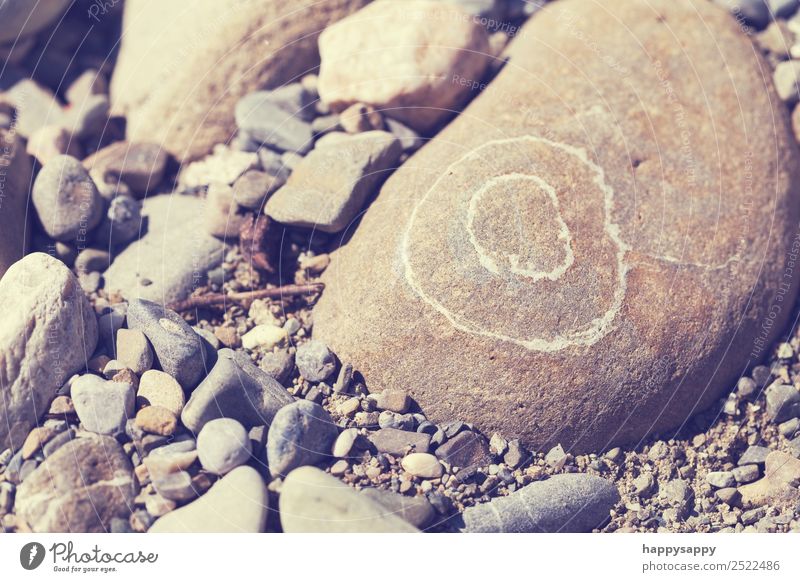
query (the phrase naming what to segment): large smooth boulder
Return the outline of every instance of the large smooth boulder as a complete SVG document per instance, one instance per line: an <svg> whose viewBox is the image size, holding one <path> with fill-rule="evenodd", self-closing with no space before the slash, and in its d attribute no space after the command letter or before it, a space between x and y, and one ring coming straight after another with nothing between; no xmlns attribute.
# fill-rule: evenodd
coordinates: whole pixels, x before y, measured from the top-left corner
<svg viewBox="0 0 800 582"><path fill-rule="evenodd" d="M408 389L434 422L457 418L473 422L489 435L495 430L543 449L560 442L569 451L599 450L673 428L712 403L748 365L763 356L789 316L800 280L796 275L798 154L784 111L762 73L766 65L727 13L708 3L613 0L600 4L563 0L546 7L523 28L508 49L509 64L463 114L390 177L349 242L337 252L324 276L326 290L314 311L314 335L363 372L368 384L387 389Z"/></svg>
<svg viewBox="0 0 800 582"><path fill-rule="evenodd" d="M326 26L364 5L367 0L303 0L289 4L273 0L231 0L221 9L218 0L199 0L188 4L179 0L128 0L124 7L122 44L111 82L112 110L127 117L127 135L130 140L158 143L180 160L197 158L209 152L214 144L228 141L235 129L234 107L238 99L254 90L277 87L313 70L318 64L317 36Z"/></svg>
<svg viewBox="0 0 800 582"><path fill-rule="evenodd" d="M28 243L29 233L27 210L28 193L31 189L32 167L31 158L26 152L24 142L18 138L17 134L0 128L0 152L5 152L0 158L0 176L2 176L2 203L0 207L0 277L15 262L23 257Z"/></svg>
<svg viewBox="0 0 800 582"><path fill-rule="evenodd" d="M71 0L39 0L32 2L28 0L4 0L0 5L0 43L14 43L21 39L34 34L38 32L60 17L71 3Z"/></svg>
<svg viewBox="0 0 800 582"><path fill-rule="evenodd" d="M56 392L72 374L85 368L87 359L91 357L97 342L97 324L96 317L76 278L62 262L43 253L33 253L12 265L0 281L0 311L3 319L0 328L0 449L21 447L28 432L47 409L48 404Z"/></svg>
<svg viewBox="0 0 800 582"><path fill-rule="evenodd" d="M133 478L133 468L130 461L117 441L111 437L76 438L61 447L49 457L23 481L17 493L15 511L35 532L86 533L110 531L111 520L115 518L127 518L131 513L138 488Z"/></svg>

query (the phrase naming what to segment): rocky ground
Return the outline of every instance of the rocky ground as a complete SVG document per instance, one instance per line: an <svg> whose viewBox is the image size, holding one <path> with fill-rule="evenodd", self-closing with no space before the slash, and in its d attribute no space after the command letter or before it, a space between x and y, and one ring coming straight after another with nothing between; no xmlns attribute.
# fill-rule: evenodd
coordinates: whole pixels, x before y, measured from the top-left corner
<svg viewBox="0 0 800 582"><path fill-rule="evenodd" d="M122 141L119 118L110 113L105 70L87 67L54 92L45 79L22 79L3 89L0 118L4 141L27 140L26 151L14 150L12 162L30 155L31 197L37 216L31 255L17 262L0 283L0 308L32 315L11 320L2 332L0 385L22 387L23 396L0 458L0 514L3 531L540 531L669 532L800 531L800 331L774 347L767 362L748 371L722 400L673 435L653 437L639 446L573 456L561 447L531 452L512 434L487 434L457 418L434 425L407 392L367 385L357 370L313 337L312 306L324 290L319 280L335 250L381 182L425 142L413 119L400 122L363 103L335 108L321 96L320 77L310 74L274 90L250 92L235 103L236 135L201 159L182 163L152 143ZM797 2L785 2L773 23L750 1L739 13L775 71L775 88L790 108L798 101ZM479 25L493 55L498 54L510 37L490 11L467 26L460 42L469 45ZM530 14L520 8L502 15L510 27L519 27ZM12 64L22 72L31 70L27 55ZM463 2L475 9L496 3ZM496 64L482 73L490 79Z"/></svg>

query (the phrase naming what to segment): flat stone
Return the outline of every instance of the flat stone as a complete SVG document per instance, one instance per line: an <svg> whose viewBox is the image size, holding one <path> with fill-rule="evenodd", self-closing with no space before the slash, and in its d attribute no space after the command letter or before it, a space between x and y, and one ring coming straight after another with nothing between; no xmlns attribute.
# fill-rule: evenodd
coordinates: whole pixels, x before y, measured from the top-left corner
<svg viewBox="0 0 800 582"><path fill-rule="evenodd" d="M766 391L766 410L768 418L773 422L780 423L796 417L800 416L800 392L792 385L787 385L775 383L769 386Z"/></svg>
<svg viewBox="0 0 800 582"><path fill-rule="evenodd" d="M30 237L30 230L28 214L28 196L32 175L32 161L25 149L25 143L17 133L4 129L0 129L0 148L4 153L0 160L0 167L5 179L3 190L3 211L0 215L0 278L12 264L24 257Z"/></svg>
<svg viewBox="0 0 800 582"><path fill-rule="evenodd" d="M74 382L71 389L71 394L77 414L84 428L89 431L101 434L112 435L123 432L128 419L134 417L135 405L135 389L129 384L110 381L94 375L84 374Z"/></svg>
<svg viewBox="0 0 800 582"><path fill-rule="evenodd" d="M152 368L153 362L153 352L147 339L142 331L134 329L120 329L117 333L116 340L117 354L116 358L118 361L138 375L140 375Z"/></svg>
<svg viewBox="0 0 800 582"><path fill-rule="evenodd" d="M141 375L136 397L137 407L148 406L158 406L163 407L179 417L185 404L185 395L179 383L173 377L166 373L158 370L148 370Z"/></svg>
<svg viewBox="0 0 800 582"><path fill-rule="evenodd" d="M97 172L104 177L105 181L120 181L124 183L140 198L152 190L158 187L162 180L168 160L168 156L165 150L155 143L133 143L125 141L119 141L99 150L81 162L89 172Z"/></svg>
<svg viewBox="0 0 800 582"><path fill-rule="evenodd" d="M739 487L743 504L747 507L753 507L771 503L779 503L783 501L796 499L798 482L800 482L800 459L795 458L788 454L780 451L773 451L766 458L764 477L759 480Z"/></svg>
<svg viewBox="0 0 800 582"><path fill-rule="evenodd" d="M279 500L279 506L282 529L287 533L409 533L418 531L417 529L368 495L363 494L349 487L337 479L314 467L307 466L295 469L286 478L281 489Z"/></svg>
<svg viewBox="0 0 800 582"><path fill-rule="evenodd" d="M471 471L491 463L491 457L488 444L484 437L472 431L463 431L436 449L436 456L450 465L458 467L462 470Z"/></svg>
<svg viewBox="0 0 800 582"><path fill-rule="evenodd" d="M187 472L183 470L159 474L151 474L153 485L157 493L167 499L180 502L188 501L197 497L200 493L194 486L191 475Z"/></svg>
<svg viewBox="0 0 800 582"><path fill-rule="evenodd" d="M156 521L148 531L152 533L257 533L265 531L268 512L268 492L263 480L256 470L246 465L234 469L213 485L203 496L185 506L173 511Z"/></svg>
<svg viewBox="0 0 800 582"><path fill-rule="evenodd" d="M77 438L63 445L43 462L17 489L15 512L36 533L54 532L69 533L82 532L105 532L110 530L110 522L114 517L125 518L129 516L136 493L131 464L118 443L111 437Z"/></svg>
<svg viewBox="0 0 800 582"><path fill-rule="evenodd" d="M212 145L228 141L235 131L234 108L238 100L252 91L265 87L275 87L300 77L318 64L317 36L327 25L366 4L366 0L337 0L322 7L315 5L288 6L274 0L257 0L221 11L216 0L201 0L193 3L190 12L180 5L170 6L155 5L145 0L125 2L120 47L111 82L111 93L114 112L127 118L126 134L131 141L158 143L180 160L195 159L211 150ZM163 68L165 63L173 63L168 69Z"/></svg>
<svg viewBox="0 0 800 582"><path fill-rule="evenodd" d="M752 482L758 479L760 475L760 471L757 465L751 464L753 465L746 465L735 467L731 472L736 482L740 484L744 484Z"/></svg>
<svg viewBox="0 0 800 582"><path fill-rule="evenodd" d="M392 174L321 278L327 287L314 308L314 336L362 373L368 386L407 390L434 424L450 420L454 411L485 433L511 434L540 451L559 443L574 455L641 441L648 433L665 433L711 405L741 377L741 362L765 356L790 312L784 308L771 325L761 329L800 222L800 206L794 204L799 154L786 119L772 119L777 97L770 83L763 83L763 60L733 18L711 4L640 0L611 0L589 5L579 0L551 2L526 23L504 51L511 61L458 117ZM785 300L794 302L800 277L791 278ZM739 208L745 203L768 211L746 217ZM320 94L324 100L325 55L323 43ZM591 31L592 42L580 42L574 31ZM687 171L686 139L694 154L692 169ZM348 59L333 55L348 70L357 70ZM681 121L677 121L674 98L680 94ZM744 250L740 233L752 234ZM756 309L744 316L743 303Z"/></svg>
<svg viewBox="0 0 800 582"><path fill-rule="evenodd" d="M732 471L712 471L714 472L709 472L706 478L707 482L714 487L719 488L725 488L734 487L737 481Z"/></svg>
<svg viewBox="0 0 800 582"><path fill-rule="evenodd" d="M385 390L372 396L374 398L377 408L402 414L407 412L411 403L410 397L406 391L398 390Z"/></svg>
<svg viewBox="0 0 800 582"><path fill-rule="evenodd" d="M340 458L347 458L353 451L355 443L359 435L358 430L354 428L349 428L341 432L334 442L331 453L333 457Z"/></svg>
<svg viewBox="0 0 800 582"><path fill-rule="evenodd" d="M758 446L749 446L742 455L737 462L738 466L753 464L759 465L765 463L768 456L772 451L768 447Z"/></svg>
<svg viewBox="0 0 800 582"><path fill-rule="evenodd" d="M319 91L321 99L337 110L358 102L372 105L413 128L427 133L450 117L469 99L471 83L480 83L490 59L488 36L484 27L455 5L427 0L406 1L401 4L384 0L376 2L326 29L320 36L321 66L319 76ZM469 80L469 84L458 82L459 78Z"/></svg>
<svg viewBox="0 0 800 582"><path fill-rule="evenodd" d="M176 415L166 408L159 406L149 406L142 409L136 414L135 421L138 428L150 433L165 436L169 436L175 433L177 426L177 420Z"/></svg>
<svg viewBox="0 0 800 582"><path fill-rule="evenodd" d="M247 430L238 421L228 418L221 418L212 420L205 424L198 436L197 447L199 459L204 469L218 475L223 475L248 461L251 454L251 445Z"/></svg>
<svg viewBox="0 0 800 582"><path fill-rule="evenodd" d="M433 521L436 516L436 511L429 501L424 497L419 496L415 497L411 497L385 490L373 488L366 488L361 491L361 494L370 498L382 505L385 509L400 518L417 528L422 529L429 525Z"/></svg>
<svg viewBox="0 0 800 582"><path fill-rule="evenodd" d="M22 458L26 460L30 458L37 452L53 437L59 432L62 432L58 428L50 426L40 426L33 429L28 435L24 442L21 450Z"/></svg>
<svg viewBox="0 0 800 582"><path fill-rule="evenodd" d="M441 477L444 471L443 467L439 461L434 455L427 453L412 453L403 458L402 463L403 469L412 475L424 479L435 479Z"/></svg>
<svg viewBox="0 0 800 582"><path fill-rule="evenodd" d="M562 474L553 476L545 480L532 483L506 497L500 497L486 503L467 508L462 516L463 522L457 525L461 531L472 533L579 533L592 531L608 519L610 512L620 499L617 489L611 482L596 476L581 474Z"/></svg>
<svg viewBox="0 0 800 582"><path fill-rule="evenodd" d="M305 379L311 382L318 382L326 380L334 372L336 365L336 359L334 355L323 342L313 340L298 347L295 356L295 362L300 373Z"/></svg>
<svg viewBox="0 0 800 582"><path fill-rule="evenodd" d="M431 440L431 436L427 434L404 431L392 428L384 428L369 434L368 439L374 445L378 452L401 456L405 454L409 451L420 453L427 453L429 449Z"/></svg>
<svg viewBox="0 0 800 582"><path fill-rule="evenodd" d="M12 265L0 281L0 311L3 315L3 323L0 327L0 449L18 449L60 387L76 372L85 369L87 354L92 354L97 342L97 325L95 315L72 273L58 260L42 253L32 253Z"/></svg>
<svg viewBox="0 0 800 582"><path fill-rule="evenodd" d="M329 455L334 441L339 433L337 428L328 412L319 405L306 400L299 400L280 409L273 419L269 429L267 444L267 456L270 472L273 477L284 476L297 467L316 464Z"/></svg>
<svg viewBox="0 0 800 582"><path fill-rule="evenodd" d="M294 169L285 184L270 197L266 204L264 212L271 218L281 223L293 226L314 228L323 232L334 233L352 226L352 222L360 213L365 203L376 191L380 183L393 171L402 152L401 144L392 134L380 131L370 131L351 137L335 146L317 147L306 156Z"/></svg>
<svg viewBox="0 0 800 582"><path fill-rule="evenodd" d="M249 359L226 348L218 351L218 360L208 375L192 394L181 415L182 424L197 434L209 420L225 417L236 419L247 428L271 423L277 412L283 407L293 402L293 398L278 382L254 365Z"/></svg>
<svg viewBox="0 0 800 582"><path fill-rule="evenodd" d="M250 139L278 151L296 152L302 155L309 151L313 145L313 132L310 124L303 120L301 111L292 106L301 104L289 104L278 97L274 97L275 92L267 91L258 91L245 96L236 104L235 113L237 127L246 133Z"/></svg>
<svg viewBox="0 0 800 582"><path fill-rule="evenodd" d="M173 194L148 197L141 206L144 226L141 237L123 250L104 274L105 288L110 291L117 290L127 300L139 298L166 304L184 299L202 283L206 273L221 264L223 253L223 242L205 232L202 224L204 202L198 198Z"/></svg>
<svg viewBox="0 0 800 582"><path fill-rule="evenodd" d="M31 196L34 206L43 228L50 237L63 242L74 242L87 239L88 232L98 225L102 217L103 203L97 188L87 172L78 160L70 156L62 155L54 158L37 173Z"/></svg>
<svg viewBox="0 0 800 582"><path fill-rule="evenodd" d="M190 390L197 386L205 373L202 344L199 337L183 318L175 312L156 303L138 298L129 303L127 314L127 324L130 329L139 330L147 337L155 354L155 361L162 370L177 380L185 390Z"/></svg>

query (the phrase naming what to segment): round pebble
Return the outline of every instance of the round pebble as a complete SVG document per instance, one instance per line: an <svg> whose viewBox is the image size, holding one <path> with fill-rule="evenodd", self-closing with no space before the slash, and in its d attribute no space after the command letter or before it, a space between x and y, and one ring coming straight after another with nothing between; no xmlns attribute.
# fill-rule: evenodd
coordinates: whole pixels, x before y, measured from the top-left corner
<svg viewBox="0 0 800 582"><path fill-rule="evenodd" d="M250 458L251 446L247 431L242 424L231 418L220 418L207 422L199 434L197 441L197 449L200 462L204 469L215 474L222 475L243 464Z"/></svg>
<svg viewBox="0 0 800 582"><path fill-rule="evenodd" d="M149 406L140 410L137 414L135 420L136 426L145 431L150 433L165 436L173 435L177 428L177 421L176 416L169 410L160 406Z"/></svg>
<svg viewBox="0 0 800 582"><path fill-rule="evenodd" d="M402 463L403 469L412 475L425 479L434 479L443 476L443 467L439 461L434 455L426 453L412 453L403 458Z"/></svg>
<svg viewBox="0 0 800 582"><path fill-rule="evenodd" d="M140 378L137 396L137 406L158 406L168 409L174 416L179 416L185 404L185 396L183 390L177 380L165 372L156 370L147 370Z"/></svg>

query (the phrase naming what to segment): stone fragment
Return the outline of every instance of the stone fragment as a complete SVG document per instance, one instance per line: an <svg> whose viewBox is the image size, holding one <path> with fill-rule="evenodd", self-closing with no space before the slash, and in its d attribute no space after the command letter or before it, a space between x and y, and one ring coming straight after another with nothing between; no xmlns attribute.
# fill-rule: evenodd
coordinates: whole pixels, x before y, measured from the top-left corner
<svg viewBox="0 0 800 582"><path fill-rule="evenodd" d="M375 432L369 434L368 438L378 452L401 456L405 455L409 451L420 453L427 453L429 449L431 440L431 436L426 434L404 431L393 428L383 428Z"/></svg>
<svg viewBox="0 0 800 582"><path fill-rule="evenodd" d="M329 455L333 443L337 436L338 431L329 413L319 405L306 400L300 400L281 408L275 416L270 425L267 442L267 456L270 472L273 477L285 476L298 467L316 464Z"/></svg>
<svg viewBox="0 0 800 582"><path fill-rule="evenodd" d="M79 419L86 430L105 435L113 435L124 432L127 420L134 417L135 403L135 388L129 384L110 381L91 374L84 374L74 382L71 389L71 395Z"/></svg>

